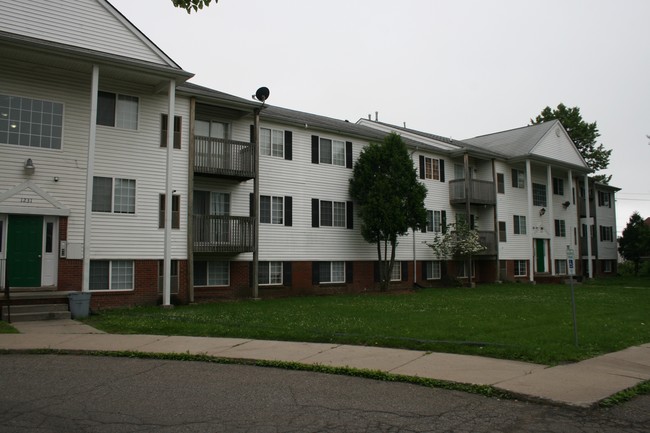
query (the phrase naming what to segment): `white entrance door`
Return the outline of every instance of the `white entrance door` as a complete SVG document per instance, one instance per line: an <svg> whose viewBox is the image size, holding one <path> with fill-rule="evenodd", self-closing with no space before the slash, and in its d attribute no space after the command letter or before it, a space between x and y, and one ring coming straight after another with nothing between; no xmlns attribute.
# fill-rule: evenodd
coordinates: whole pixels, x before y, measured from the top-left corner
<svg viewBox="0 0 650 433"><path fill-rule="evenodd" d="M58 217L52 216L45 216L43 220L42 266L41 279L41 286L55 286L57 283L58 257Z"/></svg>

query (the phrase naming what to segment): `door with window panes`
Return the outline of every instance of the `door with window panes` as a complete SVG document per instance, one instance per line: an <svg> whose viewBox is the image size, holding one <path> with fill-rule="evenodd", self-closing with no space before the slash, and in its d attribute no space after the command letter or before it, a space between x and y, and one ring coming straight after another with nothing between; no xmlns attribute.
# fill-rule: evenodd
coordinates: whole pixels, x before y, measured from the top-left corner
<svg viewBox="0 0 650 433"><path fill-rule="evenodd" d="M218 192L200 191L194 191L194 213L198 218L199 224L195 224L195 239L204 242L208 242L212 244L226 244L230 243L230 194Z"/></svg>
<svg viewBox="0 0 650 433"><path fill-rule="evenodd" d="M200 137L204 137L210 139L209 143L203 142L197 140L196 153L196 157L199 164L197 165L226 170L231 168L230 147L223 140L229 139L229 124L221 122L200 120L195 120L195 136Z"/></svg>

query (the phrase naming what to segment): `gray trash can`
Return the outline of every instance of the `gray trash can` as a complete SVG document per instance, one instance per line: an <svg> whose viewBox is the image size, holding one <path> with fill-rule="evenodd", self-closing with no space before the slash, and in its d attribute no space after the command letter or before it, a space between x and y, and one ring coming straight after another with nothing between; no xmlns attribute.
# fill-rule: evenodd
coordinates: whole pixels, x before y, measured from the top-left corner
<svg viewBox="0 0 650 433"><path fill-rule="evenodd" d="M69 308L71 313L72 319L84 318L89 316L90 312L90 303L91 293L87 292L73 292L68 295L69 301Z"/></svg>

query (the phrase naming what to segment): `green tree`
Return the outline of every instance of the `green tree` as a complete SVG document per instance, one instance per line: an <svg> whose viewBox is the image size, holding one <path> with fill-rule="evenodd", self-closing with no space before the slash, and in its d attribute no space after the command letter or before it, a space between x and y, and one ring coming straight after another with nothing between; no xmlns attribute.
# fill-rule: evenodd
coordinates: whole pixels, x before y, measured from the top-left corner
<svg viewBox="0 0 650 433"><path fill-rule="evenodd" d="M590 168L596 172L607 168L612 150L604 148L603 144L597 144L596 140L600 135L596 122L590 123L583 120L578 107L568 108L562 102L554 110L547 106L535 119L531 119L531 124L536 124L557 119L561 122L572 140ZM593 177L597 182L608 183L612 176L601 174Z"/></svg>
<svg viewBox="0 0 650 433"><path fill-rule="evenodd" d="M391 132L382 143L372 143L363 149L354 167L349 187L350 194L357 204L359 215L361 219L361 234L367 242L376 244L379 263L379 276L382 290L387 290L394 263L398 237L406 234L409 229L418 229L424 226L426 219L426 210L423 203L427 193L426 187L419 182L413 162L401 137Z"/></svg>
<svg viewBox="0 0 650 433"><path fill-rule="evenodd" d="M212 0L172 0L172 2L175 7L182 8L186 10L189 15L192 11L197 12L197 11L209 6ZM219 0L215 0L216 4Z"/></svg>
<svg viewBox="0 0 650 433"><path fill-rule="evenodd" d="M640 263L644 257L650 257L650 227L645 224L644 220L638 212L634 212L630 218L625 228L622 233L622 236L618 238L618 251L625 260L630 261L634 264L634 276L638 275Z"/></svg>
<svg viewBox="0 0 650 433"><path fill-rule="evenodd" d="M442 234L437 232L432 242L425 242L425 244L431 248L437 259L446 260L456 257L461 257L466 259L468 263L468 269L472 270L472 256L486 249L486 246L480 243L480 236L477 230L471 228L465 220L461 220L456 223L449 224ZM472 286L472 282L471 271L468 271L469 275L469 285Z"/></svg>

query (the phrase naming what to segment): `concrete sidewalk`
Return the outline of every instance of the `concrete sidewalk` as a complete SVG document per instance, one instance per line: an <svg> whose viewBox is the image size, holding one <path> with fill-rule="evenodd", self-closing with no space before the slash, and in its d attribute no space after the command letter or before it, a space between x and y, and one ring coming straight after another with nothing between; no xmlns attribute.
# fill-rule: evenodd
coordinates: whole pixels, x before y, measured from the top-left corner
<svg viewBox="0 0 650 433"><path fill-rule="evenodd" d="M21 334L0 334L0 349L11 350L46 349L84 351L134 351L148 353L175 353L205 355L222 358L281 361L375 370L396 374L480 385L490 385L527 397L576 406L588 407L613 394L650 379L650 344L630 348L577 363L549 368L543 365L473 356L384 348L332 344L288 342L225 338L107 334L72 319L52 321L13 323Z"/></svg>

